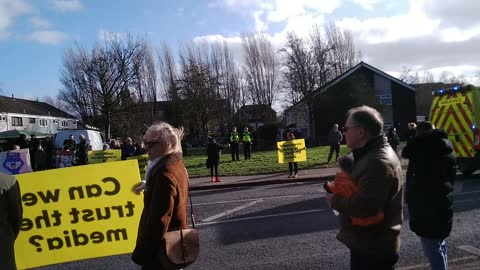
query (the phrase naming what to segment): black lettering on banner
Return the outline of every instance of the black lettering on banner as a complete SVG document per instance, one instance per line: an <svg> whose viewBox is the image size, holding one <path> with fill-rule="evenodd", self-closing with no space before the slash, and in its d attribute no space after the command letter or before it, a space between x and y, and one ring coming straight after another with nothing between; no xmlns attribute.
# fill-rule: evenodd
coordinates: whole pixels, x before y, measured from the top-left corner
<svg viewBox="0 0 480 270"><path fill-rule="evenodd" d="M81 221L87 222L91 222L97 220L107 220L113 217L123 218L126 217L132 217L134 214L134 210L135 206L130 200L124 205L118 205L106 207L91 209L86 209L80 210L76 208L71 208L69 214L72 218L70 221L71 224L75 224Z"/></svg>
<svg viewBox="0 0 480 270"><path fill-rule="evenodd" d="M36 229L47 228L54 226L54 227L62 225L61 224L61 217L62 215L59 210L54 210L50 214L48 210L42 210L41 212L42 214L37 216L32 220L27 218L23 218L22 220L20 229L23 231L27 231L31 229L35 226Z"/></svg>
<svg viewBox="0 0 480 270"><path fill-rule="evenodd" d="M63 237L57 237L45 238L40 235L34 235L29 238L29 243L35 247L37 252L42 252L43 248L42 244L46 244L47 247L50 251L64 248L68 248L87 245L90 243L96 244L100 244L106 241L108 242L119 241L123 241L128 240L128 236L126 228L119 228L115 229L110 229L105 232L95 231L89 234L77 232L75 229L70 231L67 230L63 231Z"/></svg>
<svg viewBox="0 0 480 270"><path fill-rule="evenodd" d="M26 193L22 195L22 200L25 206L33 206L38 203L38 197L40 197L41 201L46 204L52 202L58 202L60 194L60 189L56 189L52 192L51 190L44 191L46 192L41 191L37 192L38 196L33 193Z"/></svg>
<svg viewBox="0 0 480 270"><path fill-rule="evenodd" d="M113 189L111 188L107 189L106 187L102 189L102 186L95 184L82 186L70 187L68 192L70 200L83 199L86 197L89 198L95 197L99 197L103 195L112 196L118 194L120 191L120 185L119 181L115 178L109 177L102 179L103 184L109 182L113 183Z"/></svg>

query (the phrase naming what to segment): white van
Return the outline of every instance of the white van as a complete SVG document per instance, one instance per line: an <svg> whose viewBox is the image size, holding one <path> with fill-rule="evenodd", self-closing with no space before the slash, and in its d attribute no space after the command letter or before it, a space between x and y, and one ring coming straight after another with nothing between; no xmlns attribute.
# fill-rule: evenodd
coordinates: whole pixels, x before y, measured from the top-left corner
<svg viewBox="0 0 480 270"><path fill-rule="evenodd" d="M63 144L65 140L68 140L70 135L73 135L77 145L80 141L79 136L84 135L92 150L103 150L103 140L102 136L100 132L96 130L80 129L76 129L74 130L62 130L57 132L54 136L54 145L56 149L63 149Z"/></svg>

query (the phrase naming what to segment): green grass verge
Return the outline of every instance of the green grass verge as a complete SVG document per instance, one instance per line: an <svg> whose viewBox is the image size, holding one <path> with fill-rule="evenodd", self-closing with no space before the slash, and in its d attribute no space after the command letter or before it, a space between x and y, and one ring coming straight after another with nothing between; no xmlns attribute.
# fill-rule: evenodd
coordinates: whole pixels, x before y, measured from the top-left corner
<svg viewBox="0 0 480 270"><path fill-rule="evenodd" d="M224 176L230 176L253 175L283 172L288 172L288 163L279 164L277 161L277 151L262 151L258 152L252 151L252 156L251 160L243 160L243 152L240 152L240 161L232 161L230 153L224 153L221 155L221 159L219 167L219 175ZM327 164L327 160L329 151L329 146L320 146L320 147L307 148L307 161L298 163L300 171L302 169L336 166L333 163ZM190 177L202 177L210 175L210 169L207 169L205 164L206 160L206 154L201 155L188 155L184 157L184 161L189 173ZM341 145L340 155L348 154L349 150L346 146ZM207 152L204 147L202 150L198 149L188 152L193 154L194 152L203 153Z"/></svg>

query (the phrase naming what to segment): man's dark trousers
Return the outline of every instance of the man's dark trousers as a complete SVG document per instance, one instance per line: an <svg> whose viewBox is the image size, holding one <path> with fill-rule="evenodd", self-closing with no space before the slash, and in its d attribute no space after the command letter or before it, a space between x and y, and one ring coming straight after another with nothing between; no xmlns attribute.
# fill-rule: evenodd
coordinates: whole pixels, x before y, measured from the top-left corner
<svg viewBox="0 0 480 270"><path fill-rule="evenodd" d="M373 269L380 270L395 270L394 266L398 260L399 256L398 253L389 257L368 256L361 254L351 252L350 263L350 270L369 270Z"/></svg>
<svg viewBox="0 0 480 270"><path fill-rule="evenodd" d="M239 146L238 142L232 142L230 143L231 149L231 151L232 161L239 160Z"/></svg>
<svg viewBox="0 0 480 270"><path fill-rule="evenodd" d="M340 148L340 144L332 144L334 145L330 145L330 150L328 158L328 162L330 162L331 159L334 151L335 151L336 157L335 161L339 160L338 159Z"/></svg>
<svg viewBox="0 0 480 270"><path fill-rule="evenodd" d="M247 160L251 159L251 150L252 144L248 142L244 142L243 144L244 148L244 156L245 160Z"/></svg>

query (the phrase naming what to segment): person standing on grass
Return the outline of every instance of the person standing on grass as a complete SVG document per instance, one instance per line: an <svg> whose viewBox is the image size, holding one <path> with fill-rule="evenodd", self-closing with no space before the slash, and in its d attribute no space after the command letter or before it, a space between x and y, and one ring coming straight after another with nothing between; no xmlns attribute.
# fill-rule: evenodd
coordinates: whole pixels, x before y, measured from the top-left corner
<svg viewBox="0 0 480 270"><path fill-rule="evenodd" d="M335 152L335 162L337 162L340 150L340 144L343 138L341 131L338 130L338 124L334 124L328 136L328 142L330 146L330 149L327 163L330 163L334 150Z"/></svg>
<svg viewBox="0 0 480 270"><path fill-rule="evenodd" d="M237 133L237 128L234 126L232 129L232 131L229 135L229 144L231 149L231 153L232 161L239 160L239 148L240 136L238 132Z"/></svg>
<svg viewBox="0 0 480 270"><path fill-rule="evenodd" d="M288 178L297 178L298 176L298 163L296 162L289 162L289 174ZM292 131L288 131L287 134L287 141L290 141L295 140L295 136L293 132Z"/></svg>
<svg viewBox="0 0 480 270"><path fill-rule="evenodd" d="M251 151L253 138L252 140L252 134L249 132L248 127L245 127L242 135L242 139L244 150L244 156L245 160L250 160L251 158Z"/></svg>
<svg viewBox="0 0 480 270"><path fill-rule="evenodd" d="M218 168L220 160L221 154L221 150L225 148L226 148L226 146L221 144L218 144L215 139L209 136L208 139L209 142L207 148L207 155L210 171L211 178L211 182L221 182L221 181L218 175Z"/></svg>
<svg viewBox="0 0 480 270"><path fill-rule="evenodd" d="M410 229L419 236L424 254L428 259L432 270L446 270L448 265L447 260L447 250L445 239L450 235L453 221L453 188L456 175L456 159L452 145L448 139L448 134L443 130L434 128L430 122L420 122L416 128L415 138L406 145L402 152L402 157L409 160L406 179L406 200L408 208Z"/></svg>
<svg viewBox="0 0 480 270"><path fill-rule="evenodd" d="M339 212L340 228L337 239L348 247L350 251L350 270L364 269L387 270L393 270L399 256L401 226L403 219L403 174L401 164L396 154L386 140L383 134L383 120L381 114L375 109L366 105L349 110L345 126L345 134L347 146L351 149L354 157L354 164L351 176L359 190L351 198L330 193L326 195L328 204L334 209ZM374 216L382 211L385 219L377 224L365 227L357 226L352 223L352 217L365 217Z"/></svg>

